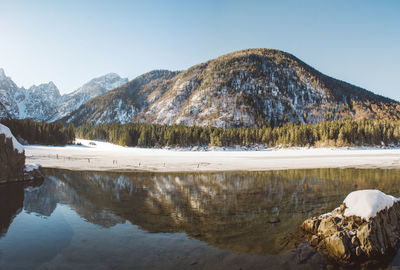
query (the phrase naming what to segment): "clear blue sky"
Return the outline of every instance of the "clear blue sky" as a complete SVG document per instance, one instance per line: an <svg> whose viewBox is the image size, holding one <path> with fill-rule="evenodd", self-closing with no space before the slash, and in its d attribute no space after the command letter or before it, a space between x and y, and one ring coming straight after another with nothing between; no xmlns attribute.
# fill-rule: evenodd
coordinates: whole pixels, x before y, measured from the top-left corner
<svg viewBox="0 0 400 270"><path fill-rule="evenodd" d="M181 70L229 52L241 49L261 47L279 49L289 52L328 75L363 87L383 95L400 100L400 1L339 0L331 1L312 0L274 1L169 1L165 0L155 1L92 1L76 0L62 1L0 0L0 65L15 82L26 87L43 82L54 81L63 93L72 91L91 78L110 72L115 72L130 79L153 69Z"/></svg>

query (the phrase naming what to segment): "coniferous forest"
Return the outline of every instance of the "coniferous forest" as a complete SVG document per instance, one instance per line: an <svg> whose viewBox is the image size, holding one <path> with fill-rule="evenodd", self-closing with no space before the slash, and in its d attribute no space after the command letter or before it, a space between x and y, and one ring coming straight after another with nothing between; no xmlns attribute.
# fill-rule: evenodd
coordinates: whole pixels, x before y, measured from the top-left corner
<svg viewBox="0 0 400 270"><path fill-rule="evenodd" d="M400 138L400 121L382 120L364 120L356 121L349 119L340 120L310 125L295 125L291 122L283 124L277 127L247 128L223 128L174 125L170 126L166 125L131 123L122 125L116 123L93 125L81 125L75 129L75 136L81 138L103 140L117 144L127 146L152 147L177 146L242 146L263 145L269 147L287 147L298 146L302 147L347 146L379 146L398 145Z"/></svg>
<svg viewBox="0 0 400 270"><path fill-rule="evenodd" d="M68 127L64 126L62 122L47 123L45 122L36 122L30 119L21 120L13 119L5 119L0 122L7 126L11 131L16 138L22 143L34 144L51 145L64 145L73 143L75 138L75 134L73 125L69 125Z"/></svg>
<svg viewBox="0 0 400 270"><path fill-rule="evenodd" d="M167 125L132 123L124 124L114 123L94 125L82 125L75 128L71 123L68 127L59 122L49 123L30 120L3 120L2 124L8 126L15 136L29 144L64 145L72 143L75 137L94 140L101 140L125 146L154 147L163 147L167 146L176 147L205 146L240 146L245 147L257 145L268 147L292 147L297 146L301 147L354 146L380 146L399 145L400 139L400 121L382 120L363 120L357 121L346 119L310 125L295 125L291 122L282 124L276 127L266 126L259 128L224 128L187 126L181 125Z"/></svg>

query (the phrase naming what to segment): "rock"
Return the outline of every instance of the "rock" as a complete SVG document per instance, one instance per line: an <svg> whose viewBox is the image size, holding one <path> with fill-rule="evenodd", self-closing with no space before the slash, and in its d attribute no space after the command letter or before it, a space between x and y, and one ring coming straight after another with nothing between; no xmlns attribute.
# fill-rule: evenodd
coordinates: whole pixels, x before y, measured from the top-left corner
<svg viewBox="0 0 400 270"><path fill-rule="evenodd" d="M318 227L320 223L320 220L318 218L312 217L314 218L307 219L307 220L303 222L302 226L303 230L304 230L311 233L315 234L317 231Z"/></svg>
<svg viewBox="0 0 400 270"><path fill-rule="evenodd" d="M332 216L327 216L326 218L322 219L319 226L316 233L324 235L328 234L330 235L338 231L337 221L336 221L335 217L331 215Z"/></svg>
<svg viewBox="0 0 400 270"><path fill-rule="evenodd" d="M275 216L274 217L270 217L268 221L268 223L274 224L275 223L279 223L280 222L280 218Z"/></svg>
<svg viewBox="0 0 400 270"><path fill-rule="evenodd" d="M350 245L349 244L349 239L344 236L346 235L341 232L338 231L334 232L324 239L325 244L327 249L330 250L333 256L340 259L345 260L351 257Z"/></svg>
<svg viewBox="0 0 400 270"><path fill-rule="evenodd" d="M314 235L311 237L310 243L312 247L313 245L314 247L318 245L319 241L319 240L318 236Z"/></svg>
<svg viewBox="0 0 400 270"><path fill-rule="evenodd" d="M400 201L396 201L391 207L383 209L370 219L363 219L357 216L343 216L347 206L344 204L327 214L305 220L301 226L303 230L311 234L310 242L313 247L339 262L348 263L355 260L360 261L365 261L378 258L395 252L400 246Z"/></svg>
<svg viewBox="0 0 400 270"><path fill-rule="evenodd" d="M40 172L38 167L29 171L25 171L25 153L23 148L18 142L12 134L10 130L5 126L0 124L0 184L10 182L21 181L25 181L42 178L42 174Z"/></svg>
<svg viewBox="0 0 400 270"><path fill-rule="evenodd" d="M10 180L15 179L21 179L24 177L25 155L14 148L12 139L8 137L4 134L0 133L0 183L4 183Z"/></svg>

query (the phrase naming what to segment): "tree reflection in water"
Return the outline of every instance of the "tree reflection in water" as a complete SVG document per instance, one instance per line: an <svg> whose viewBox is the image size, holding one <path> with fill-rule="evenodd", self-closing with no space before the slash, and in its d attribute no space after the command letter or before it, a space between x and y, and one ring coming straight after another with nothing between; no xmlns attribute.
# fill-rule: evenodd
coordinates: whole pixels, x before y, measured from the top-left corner
<svg viewBox="0 0 400 270"><path fill-rule="evenodd" d="M400 193L397 187L397 181L400 171L396 170L328 169L255 172L199 173L135 173L85 172L47 169L43 171L46 177L41 187L9 187L8 196L0 197L2 207L1 216L1 229L4 235L13 218L23 207L26 212L46 216L50 216L58 204L69 205L82 219L105 228L111 228L116 225L129 222L150 233L170 233L183 232L193 239L197 239L217 248L250 255L262 256L279 255L281 261L297 258L296 263L311 261L320 267L324 260L321 255L312 251L305 241L299 226L306 218L330 211L339 205L347 194L356 189L376 188L398 197Z"/></svg>

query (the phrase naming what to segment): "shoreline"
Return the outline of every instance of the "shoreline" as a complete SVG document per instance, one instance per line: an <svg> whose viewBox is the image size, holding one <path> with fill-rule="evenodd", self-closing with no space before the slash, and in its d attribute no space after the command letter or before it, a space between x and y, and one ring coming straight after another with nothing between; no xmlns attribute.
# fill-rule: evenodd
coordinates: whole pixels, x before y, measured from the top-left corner
<svg viewBox="0 0 400 270"><path fill-rule="evenodd" d="M83 145L70 145L62 147L34 145L25 146L26 160L27 165L38 163L43 167L87 171L160 172L209 172L232 171L261 171L295 169L340 168L363 168L400 169L400 148L381 149L377 148L299 148L273 149L253 151L205 151L173 150L146 148L124 147L103 142L78 139ZM93 141L95 145L88 144Z"/></svg>

